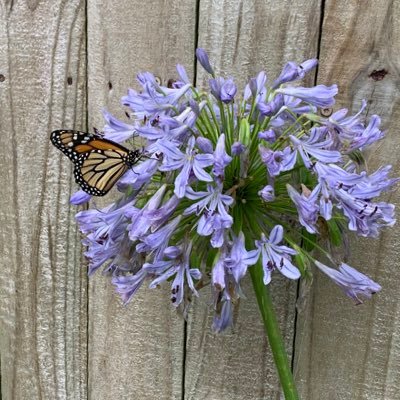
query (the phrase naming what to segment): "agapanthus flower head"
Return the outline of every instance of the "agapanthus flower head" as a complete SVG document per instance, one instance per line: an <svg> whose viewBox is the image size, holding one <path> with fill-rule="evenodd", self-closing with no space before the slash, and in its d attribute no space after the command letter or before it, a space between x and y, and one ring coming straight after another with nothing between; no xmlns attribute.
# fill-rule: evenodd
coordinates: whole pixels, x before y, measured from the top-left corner
<svg viewBox="0 0 400 400"><path fill-rule="evenodd" d="M338 90L336 84L307 87L291 84L304 78L317 64L315 58L302 63L288 62L277 79L270 83L264 70L246 83L216 75L205 50L197 48L196 55L200 64L210 76L208 89L200 91L193 86L184 66L177 64L177 74L172 85L164 86L148 71L137 76L141 91L130 89L121 103L129 109L128 121L123 121L104 110L105 126L103 130L106 138L130 146L143 146L143 157L117 182L120 198L101 210L93 209L78 212L76 217L84 238L90 275L101 267L112 275L111 279L124 303L128 303L142 286L171 285L171 305L187 310L191 296L200 294L198 288L209 284L215 311L213 328L217 333L233 325L232 311L243 295L241 282L248 272L258 268L262 275L262 284L268 285L278 272L293 281L312 272L303 265L316 265L357 302L380 290L380 285L343 262L337 271L315 260L310 249L321 239L317 248L329 256L329 248L342 242L337 236L345 235L347 229L361 236L374 237L395 222L393 205L377 199L383 192L392 190L398 179L389 177L390 166L383 166L370 175L362 163L358 164L354 156L383 138L379 116L373 115L366 124L362 117L366 102L357 114L349 117L346 109L335 111L329 119L319 116L318 107L333 107ZM92 197L80 191L71 196L71 204L84 204ZM315 263L297 263L304 258ZM245 87L243 94L238 93L238 87Z"/></svg>

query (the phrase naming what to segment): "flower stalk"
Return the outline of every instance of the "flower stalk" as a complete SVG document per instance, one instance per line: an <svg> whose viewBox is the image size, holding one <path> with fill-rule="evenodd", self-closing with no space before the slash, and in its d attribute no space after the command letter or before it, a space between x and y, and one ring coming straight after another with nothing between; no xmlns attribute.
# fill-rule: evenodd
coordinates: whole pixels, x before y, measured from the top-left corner
<svg viewBox="0 0 400 400"><path fill-rule="evenodd" d="M269 287L262 284L263 274L261 264L259 262L249 270L258 305L262 318L265 330L269 343L277 370L281 386L286 400L298 400L299 398L291 369L285 348L284 343L279 327L275 311L269 291Z"/></svg>

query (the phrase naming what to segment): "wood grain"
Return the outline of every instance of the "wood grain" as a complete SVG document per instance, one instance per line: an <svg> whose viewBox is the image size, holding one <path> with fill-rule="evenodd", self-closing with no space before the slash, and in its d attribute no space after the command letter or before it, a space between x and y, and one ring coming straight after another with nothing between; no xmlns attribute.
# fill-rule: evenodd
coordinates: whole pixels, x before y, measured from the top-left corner
<svg viewBox="0 0 400 400"><path fill-rule="evenodd" d="M127 307L123 307L107 278L99 275L90 282L89 329L89 399L181 399L182 393L184 341L184 322L171 307L168 288L164 285L161 290L141 290ZM146 70L152 71L165 83L171 77L176 77L175 64L179 62L186 65L189 74L193 74L195 26L195 1L162 2L122 1L116 2L108 0L92 1L88 1L88 57L89 101L88 105L90 126L102 127L101 110L104 106L123 119L124 113L120 105L120 97L125 95L128 87L136 86L135 79L137 73Z"/></svg>
<svg viewBox="0 0 400 400"><path fill-rule="evenodd" d="M81 128L85 127L85 10L83 1L73 0L68 2L54 1L49 9L47 2L23 1L0 1L0 72L3 76L0 83L0 166L1 174L0 219L2 238L1 242L0 315L1 390L3 399L80 399L86 397L87 331L86 310L87 306L86 275L82 263L80 240L68 202L71 191L71 165L49 142L50 131L64 125ZM71 84L67 84L67 76L72 78Z"/></svg>
<svg viewBox="0 0 400 400"><path fill-rule="evenodd" d="M299 315L295 349L296 355L296 376L300 384L303 398L311 400L359 399L394 400L399 398L400 382L399 368L400 364L400 307L399 288L400 270L398 245L400 238L400 225L385 230L378 240L352 237L349 263L379 282L384 289L372 299L357 307L330 281L316 272L310 299ZM328 84L336 82L340 89L336 109L345 106L354 112L358 110L363 97L368 100L367 115L380 114L387 133L386 139L372 148L368 157L369 170L373 171L383 164L392 164L394 169L393 176L399 176L400 168L399 158L400 142L398 131L400 127L400 30L398 22L400 18L400 3L391 1L374 2L344 1L326 1L323 27L318 82ZM399 206L399 188L385 198Z"/></svg>
<svg viewBox="0 0 400 400"><path fill-rule="evenodd" d="M291 60L299 62L317 55L319 20L319 1L293 1L290 6L282 2L266 1L230 1L200 1L199 36L199 46L207 50L217 73L238 78L243 82L263 69L268 72L269 79L275 79L286 62ZM223 336L215 336L210 331L212 310L207 301L207 290L195 304L188 326L188 343L186 355L185 384L185 399L241 399L280 399L280 391L274 363L268 346L250 281L245 281L244 290L247 298L241 301L235 331ZM289 281L276 274L271 287L273 298L282 331L284 335L288 352L290 357L293 338L296 294L296 283ZM199 69L197 82L206 86L207 76Z"/></svg>

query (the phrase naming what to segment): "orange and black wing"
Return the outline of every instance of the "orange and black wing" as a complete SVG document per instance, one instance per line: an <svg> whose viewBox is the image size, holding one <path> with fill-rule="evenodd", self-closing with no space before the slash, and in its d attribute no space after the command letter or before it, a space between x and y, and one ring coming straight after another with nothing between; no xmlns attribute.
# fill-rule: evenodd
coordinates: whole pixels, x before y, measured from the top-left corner
<svg viewBox="0 0 400 400"><path fill-rule="evenodd" d="M93 151L87 152L79 156L78 160L75 164L74 174L76 182L80 185L83 190L92 195L101 196L105 195L113 186L122 175L127 171L128 167L126 160L126 153L118 150L95 150Z"/></svg>
<svg viewBox="0 0 400 400"><path fill-rule="evenodd" d="M54 146L59 149L72 160L75 165L74 173L76 182L81 186L83 190L92 195L101 196L107 193L121 176L125 173L129 166L128 149L116 143L103 138L99 135L73 130L58 130L51 133L51 140Z"/></svg>

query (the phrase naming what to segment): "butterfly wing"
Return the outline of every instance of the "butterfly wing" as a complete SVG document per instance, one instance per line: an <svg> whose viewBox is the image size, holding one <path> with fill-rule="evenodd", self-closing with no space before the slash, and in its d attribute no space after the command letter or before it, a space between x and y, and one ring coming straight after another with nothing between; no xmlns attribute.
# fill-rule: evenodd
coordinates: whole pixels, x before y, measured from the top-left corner
<svg viewBox="0 0 400 400"><path fill-rule="evenodd" d="M92 195L101 196L105 195L113 186L122 175L127 171L128 167L125 161L126 153L119 150L93 150L79 156L78 160L75 164L74 174L76 182L80 185L83 190Z"/></svg>
<svg viewBox="0 0 400 400"><path fill-rule="evenodd" d="M81 186L83 190L92 195L101 196L105 195L125 172L133 162L129 157L129 151L124 147L116 143L103 138L98 134L94 134L73 130L59 130L51 132L51 140L53 144L73 161L75 165L74 173L76 182Z"/></svg>

